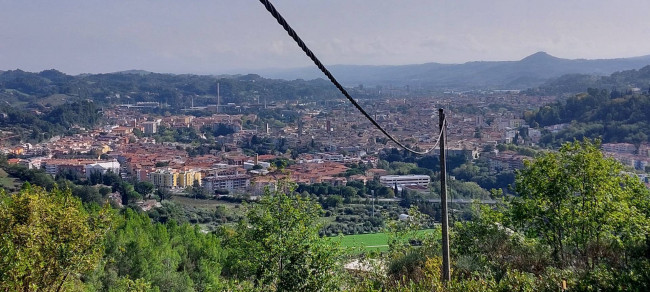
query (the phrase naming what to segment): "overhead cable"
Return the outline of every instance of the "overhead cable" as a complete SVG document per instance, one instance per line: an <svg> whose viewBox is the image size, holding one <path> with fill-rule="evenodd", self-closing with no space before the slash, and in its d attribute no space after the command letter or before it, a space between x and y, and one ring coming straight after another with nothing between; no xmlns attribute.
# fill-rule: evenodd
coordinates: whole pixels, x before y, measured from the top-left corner
<svg viewBox="0 0 650 292"><path fill-rule="evenodd" d="M355 107L367 119L389 139L400 147L409 152L420 155L424 155L434 150L440 142L440 137L442 137L442 130L435 146L425 151L417 151L406 146L391 135L372 118L351 96L347 91L321 62L302 40L282 16L270 2L269 0L259 0L292 38L303 51L340 91Z"/></svg>

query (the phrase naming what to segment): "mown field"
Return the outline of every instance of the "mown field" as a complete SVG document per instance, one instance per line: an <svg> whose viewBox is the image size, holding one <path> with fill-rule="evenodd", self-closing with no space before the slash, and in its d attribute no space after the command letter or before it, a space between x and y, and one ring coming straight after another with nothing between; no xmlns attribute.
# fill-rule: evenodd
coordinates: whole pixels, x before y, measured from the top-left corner
<svg viewBox="0 0 650 292"><path fill-rule="evenodd" d="M332 237L333 240L340 240L341 247L352 253L357 252L366 252L375 251L382 252L388 250L388 245L389 235L386 233L373 233L371 234L363 234L349 235L338 237ZM435 232L435 229L426 229L419 232L424 233L430 233Z"/></svg>

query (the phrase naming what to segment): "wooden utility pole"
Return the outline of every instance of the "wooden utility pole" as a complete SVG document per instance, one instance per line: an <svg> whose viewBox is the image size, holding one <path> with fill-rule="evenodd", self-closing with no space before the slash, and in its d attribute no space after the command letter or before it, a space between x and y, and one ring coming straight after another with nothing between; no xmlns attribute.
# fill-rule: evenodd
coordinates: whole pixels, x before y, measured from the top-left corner
<svg viewBox="0 0 650 292"><path fill-rule="evenodd" d="M448 223L447 197L446 176L446 155L445 151L446 129L445 115L443 109L439 108L439 125L441 133L440 138L440 175L441 187L440 191L441 201L441 213L442 235L442 281L450 281L450 259L449 246Z"/></svg>

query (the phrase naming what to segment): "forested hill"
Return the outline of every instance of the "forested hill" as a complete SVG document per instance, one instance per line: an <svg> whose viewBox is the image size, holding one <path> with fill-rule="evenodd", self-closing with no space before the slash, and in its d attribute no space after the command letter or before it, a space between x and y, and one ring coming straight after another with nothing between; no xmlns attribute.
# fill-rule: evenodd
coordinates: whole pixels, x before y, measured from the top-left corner
<svg viewBox="0 0 650 292"><path fill-rule="evenodd" d="M76 127L92 127L98 124L101 117L99 110L94 103L85 100L81 100L56 106L43 113L35 113L31 111L27 111L4 104L0 104L0 129L15 134L11 141L18 142L23 141L38 142L69 131Z"/></svg>
<svg viewBox="0 0 650 292"><path fill-rule="evenodd" d="M589 88L596 88L620 91L623 92L637 88L647 91L650 86L650 66L646 66L638 70L629 70L616 72L608 76L601 76L581 74L575 74L565 75L551 80L538 87L527 91L528 94L539 95L549 95L574 94L584 92Z"/></svg>
<svg viewBox="0 0 650 292"><path fill-rule="evenodd" d="M67 75L55 70L50 70L34 73L17 70L0 72L0 103L37 108L54 106L65 102L89 98L97 103L133 103L143 101L156 101L178 108L188 107L192 105L192 99L187 97L194 97L194 105L216 104L216 86L220 83L221 103L260 102L272 102L280 98L284 100L315 99L338 97L336 89L327 81L319 79L309 81L299 80L290 81L266 79L254 74L233 76L210 76L161 74L142 71L129 71L105 74L84 74L75 76Z"/></svg>
<svg viewBox="0 0 650 292"><path fill-rule="evenodd" d="M579 94L562 101L543 107L538 110L525 113L525 118L529 125L542 127L559 124L568 124L564 129L556 133L546 132L542 138L542 144L559 144L564 141L580 140L584 137L595 138L601 138L605 143L612 142L625 142L638 144L647 141L650 136L650 116L647 111L650 107L650 96L647 92L627 93L602 89L588 89L586 93Z"/></svg>

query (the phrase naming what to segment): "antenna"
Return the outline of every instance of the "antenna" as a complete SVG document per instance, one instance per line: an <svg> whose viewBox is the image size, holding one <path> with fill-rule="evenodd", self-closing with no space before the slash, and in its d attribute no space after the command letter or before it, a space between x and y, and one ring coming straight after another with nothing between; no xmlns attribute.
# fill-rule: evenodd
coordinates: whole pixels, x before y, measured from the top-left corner
<svg viewBox="0 0 650 292"><path fill-rule="evenodd" d="M220 101L220 84L221 83L217 82L217 113L219 113Z"/></svg>

